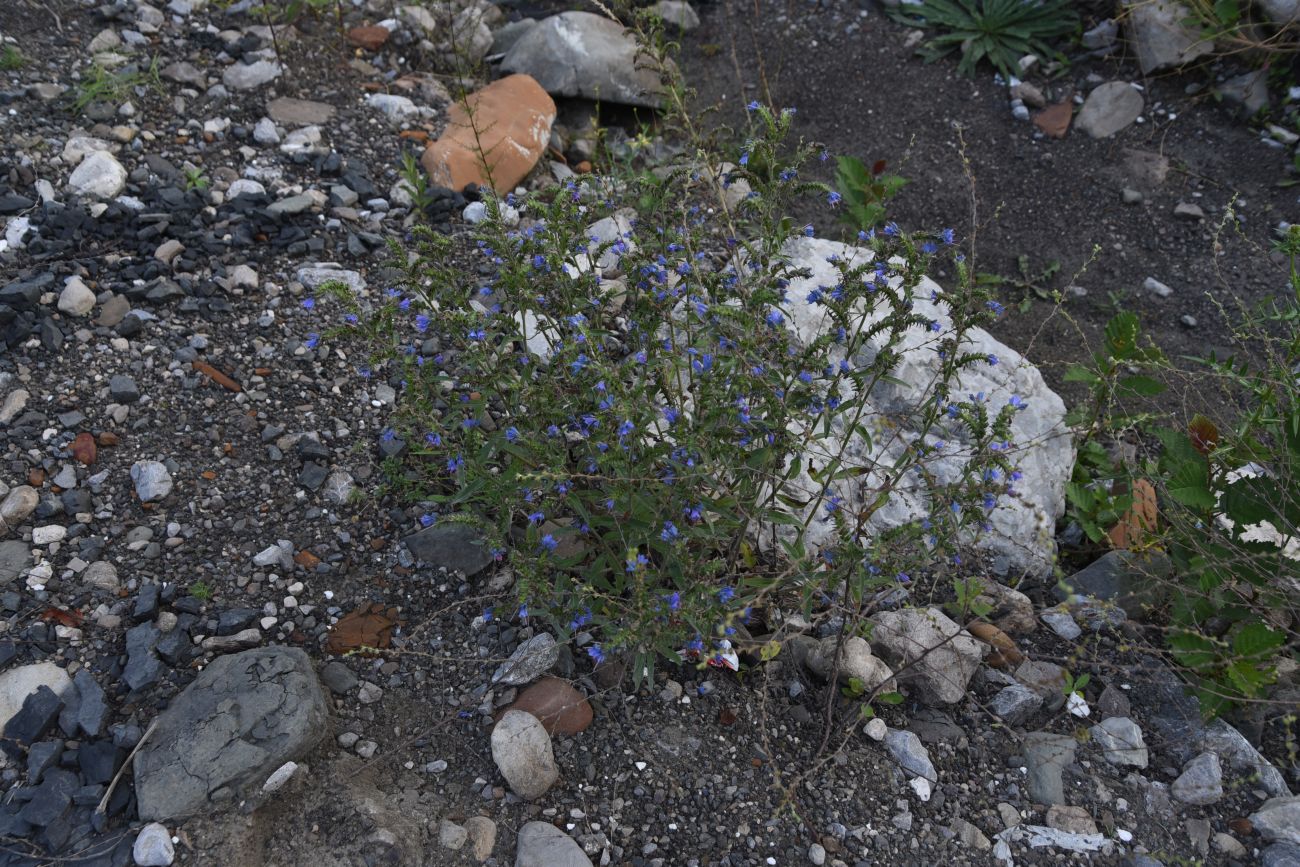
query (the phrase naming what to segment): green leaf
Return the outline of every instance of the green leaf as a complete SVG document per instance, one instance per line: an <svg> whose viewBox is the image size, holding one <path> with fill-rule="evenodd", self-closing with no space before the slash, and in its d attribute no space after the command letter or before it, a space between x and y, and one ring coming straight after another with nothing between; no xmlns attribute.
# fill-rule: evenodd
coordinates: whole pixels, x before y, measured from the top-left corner
<svg viewBox="0 0 1300 867"><path fill-rule="evenodd" d="M1248 659L1266 656L1283 645L1286 635L1280 631L1275 631L1261 623L1251 623L1243 626L1236 634L1233 639L1233 650L1237 655Z"/></svg>
<svg viewBox="0 0 1300 867"><path fill-rule="evenodd" d="M1134 375L1123 378L1118 383L1119 388L1141 396L1156 396L1166 390L1163 384L1147 376Z"/></svg>

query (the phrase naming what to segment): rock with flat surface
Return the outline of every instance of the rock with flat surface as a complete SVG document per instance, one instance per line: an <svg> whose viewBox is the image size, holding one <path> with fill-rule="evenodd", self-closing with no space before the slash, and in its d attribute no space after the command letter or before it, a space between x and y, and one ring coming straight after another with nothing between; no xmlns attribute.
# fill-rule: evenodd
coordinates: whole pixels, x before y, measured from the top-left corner
<svg viewBox="0 0 1300 867"><path fill-rule="evenodd" d="M251 64L236 63L226 68L223 74L223 82L228 89L235 90L249 90L257 88L278 78L282 73L280 65L272 61L264 60L259 60Z"/></svg>
<svg viewBox="0 0 1300 867"><path fill-rule="evenodd" d="M1141 729L1133 720L1125 717L1110 717L1090 729L1093 741L1101 748L1103 757L1108 762L1115 765L1128 765L1140 768L1147 767L1149 757Z"/></svg>
<svg viewBox="0 0 1300 867"><path fill-rule="evenodd" d="M104 151L94 151L86 156L72 173L67 184L68 191L75 195L104 199L110 199L120 194L125 187L127 176L126 170L111 153Z"/></svg>
<svg viewBox="0 0 1300 867"><path fill-rule="evenodd" d="M836 671L838 681L847 684L854 680L858 681L862 689L869 693L877 688L889 683L894 674L885 662L872 654L870 644L859 636L849 636L839 648L838 670L836 666L836 655L839 637L832 635L822 639L814 652L808 654L806 662L810 670L822 678L830 678L832 671Z"/></svg>
<svg viewBox="0 0 1300 867"><path fill-rule="evenodd" d="M504 686L521 686L531 682L539 677L552 667L559 659L560 647L549 633L540 633L520 644L507 660L499 666L492 676L492 683Z"/></svg>
<svg viewBox="0 0 1300 867"><path fill-rule="evenodd" d="M421 163L434 184L459 191L470 183L492 188L502 195L514 189L532 169L546 149L556 114L555 102L535 80L527 75L511 75L494 82L466 97L471 113L459 101L448 108L448 123L441 137L426 147ZM490 172L484 170L485 159Z"/></svg>
<svg viewBox="0 0 1300 867"><path fill-rule="evenodd" d="M1072 737L1044 732L1035 732L1026 736L1023 743L1023 751L1027 771L1026 784L1029 796L1034 802L1051 805L1065 803L1063 772L1074 760L1077 743Z"/></svg>
<svg viewBox="0 0 1300 867"><path fill-rule="evenodd" d="M1101 84L1090 93L1074 122L1075 127L1082 130L1095 139L1107 138L1114 135L1134 123L1145 107L1145 101L1141 93L1128 83L1121 81L1112 81Z"/></svg>
<svg viewBox="0 0 1300 867"><path fill-rule="evenodd" d="M134 759L134 771L140 816L146 820L163 821L190 816L209 808L212 802L236 797L244 786L258 786L279 767L309 751L327 731L328 708L307 654L298 648L269 647L218 657L159 715L154 733Z"/></svg>
<svg viewBox="0 0 1300 867"><path fill-rule="evenodd" d="M938 776L928 752L916 734L910 731L898 729L890 729L886 734L883 742L890 755L909 776L925 778L932 783L938 783Z"/></svg>
<svg viewBox="0 0 1300 867"><path fill-rule="evenodd" d="M636 106L657 107L664 91L659 74L651 68L649 58L642 54L633 34L620 24L604 16L582 11L568 11L543 20L524 34L510 49L502 60L503 70L531 75L548 92L556 96L577 97Z"/></svg>
<svg viewBox="0 0 1300 867"><path fill-rule="evenodd" d="M1199 755L1185 765L1179 777L1171 784L1170 791L1174 798L1184 803L1197 806L1207 806L1218 802L1223 796L1221 765L1218 756L1211 751Z"/></svg>
<svg viewBox="0 0 1300 867"><path fill-rule="evenodd" d="M1300 796L1274 797L1267 801L1253 814L1249 817L1256 831L1271 842L1279 842L1300 845Z"/></svg>
<svg viewBox="0 0 1300 867"><path fill-rule="evenodd" d="M7 670L0 674L0 729L7 725L12 718L18 714L27 698L41 687L47 687L61 698L66 698L73 687L73 682L64 669L51 662L39 662Z"/></svg>
<svg viewBox="0 0 1300 867"><path fill-rule="evenodd" d="M981 662L984 646L936 608L881 612L873 618L872 644L897 673L898 681L918 687L923 700L930 703L951 704L964 698L968 683Z"/></svg>
<svg viewBox="0 0 1300 867"><path fill-rule="evenodd" d="M529 822L522 827L518 834L515 867L592 867L592 863L579 844L555 826L545 822Z"/></svg>
<svg viewBox="0 0 1300 867"><path fill-rule="evenodd" d="M452 522L436 523L408 536L403 540L410 551L417 559L436 568L444 568L450 572L458 571L473 579L485 571L494 561L486 540L481 532L468 524Z"/></svg>

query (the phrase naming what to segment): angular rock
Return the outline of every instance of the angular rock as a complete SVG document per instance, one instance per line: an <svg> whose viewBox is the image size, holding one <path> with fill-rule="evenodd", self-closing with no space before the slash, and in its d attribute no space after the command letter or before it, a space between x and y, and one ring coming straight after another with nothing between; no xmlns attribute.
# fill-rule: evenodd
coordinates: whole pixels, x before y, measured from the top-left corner
<svg viewBox="0 0 1300 867"><path fill-rule="evenodd" d="M1139 91L1126 82L1112 81L1101 84L1091 91L1074 121L1075 128L1082 130L1095 139L1110 137L1131 125L1141 114L1145 106L1144 98Z"/></svg>
<svg viewBox="0 0 1300 867"><path fill-rule="evenodd" d="M1141 729L1134 721L1125 717L1116 716L1104 720L1090 729L1092 739L1103 750L1103 758L1108 762L1115 765L1129 765L1139 768L1148 767L1148 753Z"/></svg>
<svg viewBox="0 0 1300 867"><path fill-rule="evenodd" d="M549 144L551 127L556 115L556 105L538 83L527 75L512 75L498 80L466 97L472 116L461 103L453 103L448 110L448 124L441 137L427 147L420 161L433 183L460 192L468 183L491 188L503 195L517 186L532 169ZM480 151L485 155L492 179L484 171Z"/></svg>
<svg viewBox="0 0 1300 867"><path fill-rule="evenodd" d="M924 610L910 609L883 612L873 617L872 642L897 673L898 681L915 685L926 702L952 704L965 697L967 685L982 660L983 646L935 607Z"/></svg>
<svg viewBox="0 0 1300 867"><path fill-rule="evenodd" d="M1278 842L1266 847L1261 851L1258 863L1259 867L1300 867L1300 843Z"/></svg>
<svg viewBox="0 0 1300 867"><path fill-rule="evenodd" d="M264 60L259 60L251 64L237 63L227 67L223 73L223 82L228 89L235 90L250 90L261 86L279 77L283 73L280 65L272 61Z"/></svg>
<svg viewBox="0 0 1300 867"><path fill-rule="evenodd" d="M1091 816L1085 808L1077 806L1069 806L1056 804L1049 807L1046 816L1046 822L1048 826L1057 830L1072 834L1089 835L1096 835L1098 831L1095 823Z"/></svg>
<svg viewBox="0 0 1300 867"><path fill-rule="evenodd" d="M74 275L67 280L64 288L60 293L57 306L60 311L69 315L78 317L88 315L94 308L96 301L95 293L86 286L79 277Z"/></svg>
<svg viewBox="0 0 1300 867"><path fill-rule="evenodd" d="M975 544L992 555L994 572L1046 577L1055 565L1055 522L1065 509L1064 489L1075 457L1073 439L1066 425L1064 401L1047 387L1036 367L980 328L966 330L960 352L982 357L997 356L999 364L965 367L952 385L953 394L984 393L991 408L1006 405L1015 395L1027 408L1013 415L1010 434L1017 444L1027 444L1015 456L1023 478L1016 486L1017 497L1003 499L987 517L992 529L978 537ZM891 374L899 381L877 384L867 397L867 417L905 419L918 415L925 400L933 400L928 384L933 382L941 362L935 347L935 333L912 327L893 345L901 360ZM791 299L805 299L817 287L834 286L841 278L833 258L856 264L870 262L875 255L867 249L803 236L788 241L782 251L794 268L806 268L811 276L792 279L787 291ZM846 442L836 433L822 443L829 453L843 454L847 465L869 467L893 466L902 454L894 445L912 435L892 428L888 434L873 432L871 445L856 434ZM923 520L931 514L932 504L924 483L895 487L887 504L872 513L866 529L871 532ZM864 476L832 482L826 494L840 497L842 508L855 514L867 508L885 478L874 468ZM798 343L805 346L825 336L827 315L823 307L800 300L786 307L787 323ZM924 277L911 295L913 313L939 325L941 334L950 333L953 324L945 307L931 298L943 289ZM806 506L791 511L807 528L804 544L813 552L833 542L833 523L814 519L824 503L814 496ZM960 478L967 459L953 450L926 462L926 468L940 477ZM804 470L790 480L787 490L795 499L806 500L807 492L828 489ZM825 359L829 366L851 361L833 346ZM791 540L794 529L778 525L772 528L778 539ZM886 348L883 340L863 349L868 356ZM791 433L803 436L796 425Z"/></svg>
<svg viewBox="0 0 1300 867"><path fill-rule="evenodd" d="M538 719L531 714L521 711L508 711L492 730L491 745L493 760L513 792L525 800L533 800L542 796L559 778L559 770L556 764L550 737Z"/></svg>
<svg viewBox="0 0 1300 867"><path fill-rule="evenodd" d="M474 816L464 821L463 826L468 833L472 856L476 862L482 863L491 857L495 844L497 832L496 824L489 818L482 816Z"/></svg>
<svg viewBox="0 0 1300 867"><path fill-rule="evenodd" d="M1044 732L1026 734L1023 745L1027 774L1026 785L1030 798L1035 802L1049 805L1065 803L1063 776L1064 769L1073 762L1077 743L1072 737Z"/></svg>
<svg viewBox="0 0 1300 867"><path fill-rule="evenodd" d="M1211 751L1199 755L1185 765L1179 777L1171 784L1170 791L1174 798L1184 803L1197 806L1207 806L1218 802L1223 796L1221 765L1218 756Z"/></svg>
<svg viewBox="0 0 1300 867"><path fill-rule="evenodd" d="M27 696L18 712L7 721L3 728L3 739L0 744L9 755L16 757L20 756L25 748L33 744L44 736L55 723L64 704L63 699L47 686L42 684Z"/></svg>
<svg viewBox="0 0 1300 867"><path fill-rule="evenodd" d="M139 461L132 465L130 472L137 495L141 501L147 503L164 499L171 493L173 486L173 480L165 465L158 461L147 460Z"/></svg>
<svg viewBox="0 0 1300 867"><path fill-rule="evenodd" d="M892 757L909 776L921 777L933 783L938 783L938 776L926 749L916 734L910 731L898 729L890 729L885 735L883 743Z"/></svg>
<svg viewBox="0 0 1300 867"><path fill-rule="evenodd" d="M68 191L74 195L104 199L110 199L120 194L125 187L127 176L126 170L111 153L104 151L94 151L86 156L72 173L67 184Z"/></svg>
<svg viewBox="0 0 1300 867"><path fill-rule="evenodd" d="M322 264L323 265L301 267L295 273L296 279L309 289L316 289L328 282L342 282L354 293L362 292L366 287L366 281L358 272L344 269L332 264Z"/></svg>
<svg viewBox="0 0 1300 867"><path fill-rule="evenodd" d="M267 115L273 120L287 126L297 126L320 125L328 122L333 115L335 110L333 106L327 103L288 97L278 97L268 103L266 107Z"/></svg>
<svg viewBox="0 0 1300 867"><path fill-rule="evenodd" d="M1259 809L1249 817L1255 830L1270 842L1281 842L1300 846L1300 796L1274 797L1261 805Z"/></svg>
<svg viewBox="0 0 1300 867"><path fill-rule="evenodd" d="M592 723L593 711L585 696L566 681L556 677L545 677L521 692L516 699L506 710L519 710L527 712L538 718L549 734L559 733L569 735L579 734Z"/></svg>
<svg viewBox="0 0 1300 867"><path fill-rule="evenodd" d="M1076 600L1088 597L1117 604L1130 619L1141 619L1147 607L1159 602L1162 597L1164 580L1172 572L1169 560L1161 554L1117 550L1108 552L1085 568L1064 579L1056 590L1057 596L1067 600Z"/></svg>
<svg viewBox="0 0 1300 867"><path fill-rule="evenodd" d="M67 698L73 689L73 682L64 669L50 662L41 662L9 669L0 674L0 728L7 726L11 719L18 714L29 696L37 692L41 687L45 687L61 698Z"/></svg>
<svg viewBox="0 0 1300 867"><path fill-rule="evenodd" d="M1217 86L1213 91L1220 97L1224 104L1232 108L1239 116L1248 119L1268 108L1270 102L1268 88L1268 71L1262 69L1229 78Z"/></svg>
<svg viewBox="0 0 1300 867"><path fill-rule="evenodd" d="M507 686L521 686L535 680L555 665L560 655L560 648L553 637L548 633L539 633L518 646L508 659L499 666L492 676L492 683Z"/></svg>
<svg viewBox="0 0 1300 867"><path fill-rule="evenodd" d="M1157 70L1180 66L1213 52L1213 42L1187 23L1194 19L1187 7L1176 0L1125 0L1123 18L1126 24L1129 38L1143 73L1148 74Z"/></svg>
<svg viewBox="0 0 1300 867"><path fill-rule="evenodd" d="M501 62L505 71L529 74L548 92L554 95L574 97L653 108L657 107L664 91L659 74L650 68L633 35L621 25L604 16L582 11L568 11L543 20L522 36L510 49Z"/></svg>
<svg viewBox="0 0 1300 867"><path fill-rule="evenodd" d="M410 551L416 558L437 569L443 568L450 572L457 571L472 579L483 573L494 561L486 540L480 531L468 524L453 522L435 524L408 536L403 540Z"/></svg>
<svg viewBox="0 0 1300 867"><path fill-rule="evenodd" d="M989 709L1010 726L1020 726L1029 719L1043 706L1043 698L1036 692L1021 684L1012 684L1000 690L990 702Z"/></svg>
<svg viewBox="0 0 1300 867"><path fill-rule="evenodd" d="M39 502L39 495L35 489L27 485L20 485L10 490L0 504L0 527L7 529L15 528L21 526L36 508Z"/></svg>
<svg viewBox="0 0 1300 867"><path fill-rule="evenodd" d="M1252 782L1274 797L1285 797L1291 793L1280 771L1273 765L1235 728L1221 719L1217 719L1206 725L1198 741L1199 749L1217 754L1234 771L1250 777Z"/></svg>
<svg viewBox="0 0 1300 867"><path fill-rule="evenodd" d="M700 25L700 19L698 14L687 0L659 0L650 9L651 13L658 16L666 23L686 32L693 30Z"/></svg>
<svg viewBox="0 0 1300 867"><path fill-rule="evenodd" d="M158 717L156 731L135 756L134 767L139 814L145 820L163 821L186 817L206 809L215 798L236 795L245 786L261 784L274 770L308 752L327 731L328 707L307 655L298 648L268 647L216 658Z"/></svg>

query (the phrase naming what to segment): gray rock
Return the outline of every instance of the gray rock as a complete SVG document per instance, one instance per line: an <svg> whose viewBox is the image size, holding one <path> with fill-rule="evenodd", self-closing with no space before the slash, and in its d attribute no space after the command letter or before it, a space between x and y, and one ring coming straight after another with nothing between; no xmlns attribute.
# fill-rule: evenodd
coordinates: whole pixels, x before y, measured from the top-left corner
<svg viewBox="0 0 1300 867"><path fill-rule="evenodd" d="M1134 687L1127 693L1136 718L1143 719L1147 733L1154 733L1153 741L1161 745L1161 749L1181 766L1198 753L1210 748L1199 746L1205 730L1199 704L1193 696L1188 695L1184 684L1162 661L1154 657L1141 657L1126 673L1126 678Z"/></svg>
<svg viewBox="0 0 1300 867"><path fill-rule="evenodd" d="M455 851L462 849L468 840L469 836L468 831L462 826L448 820L444 819L439 822L438 836L440 845L444 848Z"/></svg>
<svg viewBox="0 0 1300 867"><path fill-rule="evenodd" d="M295 215L306 211L315 204L315 199L309 193L301 193L278 200L267 207L267 212L276 215Z"/></svg>
<svg viewBox="0 0 1300 867"><path fill-rule="evenodd" d="M171 493L173 486L173 480L165 465L160 462L151 460L137 461L131 468L130 474L135 486L136 493L142 502L153 502L164 499Z"/></svg>
<svg viewBox="0 0 1300 867"><path fill-rule="evenodd" d="M1073 641L1081 635L1082 631L1071 615L1066 611L1054 609L1041 612L1040 619L1059 636L1066 641Z"/></svg>
<svg viewBox="0 0 1300 867"><path fill-rule="evenodd" d="M156 681L161 672L161 662L155 652L155 648L162 634L152 622L143 622L127 631L126 638L127 664L123 671L122 680L133 690L143 689Z"/></svg>
<svg viewBox="0 0 1300 867"><path fill-rule="evenodd" d="M0 505L0 527L7 529L15 528L23 524L36 508L39 502L38 492L33 488L27 485L21 485L10 490Z"/></svg>
<svg viewBox="0 0 1300 867"><path fill-rule="evenodd" d="M476 577L488 569L494 561L486 540L479 530L468 524L456 522L442 522L433 525L408 536L403 540L410 551L417 559L437 568L444 568L449 572L458 571L470 578Z"/></svg>
<svg viewBox="0 0 1300 867"><path fill-rule="evenodd" d="M206 809L216 793L234 794L247 785L258 785L284 763L301 757L315 745L327 730L328 708L308 656L299 648L267 647L216 658L158 717L156 731L136 755L134 766L139 813L146 820L164 821L189 816Z"/></svg>
<svg viewBox="0 0 1300 867"><path fill-rule="evenodd" d="M160 75L164 78L183 84L187 84L197 88L206 88L207 78L205 73L189 62L180 61L171 63L160 70Z"/></svg>
<svg viewBox="0 0 1300 867"><path fill-rule="evenodd" d="M391 120L398 121L420 116L427 112L418 106L409 98L394 94L374 93L366 95L366 103Z"/></svg>
<svg viewBox="0 0 1300 867"><path fill-rule="evenodd" d="M545 19L522 35L502 59L504 71L529 74L550 94L656 108L664 91L659 77L639 55L639 48L633 35L614 20L588 12L570 11Z"/></svg>
<svg viewBox="0 0 1300 867"><path fill-rule="evenodd" d="M334 693L340 695L346 695L358 686L360 680L344 663L338 660L332 660L324 666L321 672L321 681Z"/></svg>
<svg viewBox="0 0 1300 867"><path fill-rule="evenodd" d="M957 839L966 846L981 851L986 851L992 848L992 843L984 833L975 825L961 818L956 818L950 823L949 828Z"/></svg>
<svg viewBox="0 0 1300 867"><path fill-rule="evenodd" d="M1162 555L1117 550L1108 552L1093 563L1062 581L1056 592L1058 597L1070 600L1088 597L1117 604L1130 619L1140 619L1147 607L1160 601L1162 580L1171 573L1170 561Z"/></svg>
<svg viewBox="0 0 1300 867"><path fill-rule="evenodd" d="M522 827L518 834L515 867L592 867L592 863L579 844L555 826L545 822L529 822Z"/></svg>
<svg viewBox="0 0 1300 867"><path fill-rule="evenodd" d="M1221 764L1218 756L1210 751L1199 755L1185 765L1181 774L1171 785L1170 790L1174 798L1186 804L1204 806L1216 803L1223 797Z"/></svg>
<svg viewBox="0 0 1300 867"><path fill-rule="evenodd" d="M1106 19L1082 34L1080 40L1082 45L1088 50L1108 53L1114 49L1119 37L1119 24L1113 19Z"/></svg>
<svg viewBox="0 0 1300 867"><path fill-rule="evenodd" d="M492 683L507 686L522 686L536 679L553 667L559 659L560 649L553 636L548 633L539 633L518 646L509 658L499 666L492 676Z"/></svg>
<svg viewBox="0 0 1300 867"><path fill-rule="evenodd" d="M513 45L538 23L534 18L525 18L518 21L508 22L493 33L493 42L489 52L494 55L506 54Z"/></svg>
<svg viewBox="0 0 1300 867"><path fill-rule="evenodd" d="M1139 768L1147 767L1149 757L1141 729L1132 719L1116 716L1104 720L1090 729L1093 741L1102 749L1104 760L1115 765L1129 765Z"/></svg>
<svg viewBox="0 0 1300 867"><path fill-rule="evenodd" d="M116 374L111 377L109 387L111 398L118 403L133 403L138 401L141 396L139 388L132 377L122 374Z"/></svg>
<svg viewBox="0 0 1300 867"><path fill-rule="evenodd" d="M1043 698L1035 691L1021 684L1014 684L1003 688L993 698L989 706L990 710L1011 726L1020 726L1033 716L1043 706Z"/></svg>
<svg viewBox="0 0 1300 867"><path fill-rule="evenodd" d="M32 565L32 552L30 546L22 540L8 540L0 543L0 586L13 582Z"/></svg>
<svg viewBox="0 0 1300 867"><path fill-rule="evenodd" d="M1262 788L1273 797L1285 797L1291 793L1280 771L1274 766L1235 728L1221 719L1217 719L1206 726L1199 739L1199 748L1216 754L1236 772L1250 776L1252 783Z"/></svg>
<svg viewBox="0 0 1300 867"><path fill-rule="evenodd" d="M1295 23L1300 20L1300 2L1296 0L1254 0L1253 5L1262 9L1267 17L1275 24L1282 26Z"/></svg>
<svg viewBox="0 0 1300 867"><path fill-rule="evenodd" d="M358 293L363 291L366 286L366 281L358 272L344 269L332 264L322 264L322 265L302 267L296 273L296 279L307 288L314 290L326 283L336 281L344 283L351 290Z"/></svg>
<svg viewBox="0 0 1300 867"><path fill-rule="evenodd" d="M1049 805L1065 803L1063 772L1074 760L1077 743L1072 737L1044 732L1037 732L1026 735L1023 745L1023 750L1027 772L1026 784L1029 796L1035 802Z"/></svg>
<svg viewBox="0 0 1300 867"><path fill-rule="evenodd" d="M223 82L226 87L232 90L250 90L261 86L279 77L283 71L280 65L272 61L264 60L259 60L251 64L236 63L226 68L223 74Z"/></svg>
<svg viewBox="0 0 1300 867"><path fill-rule="evenodd" d="M92 311L96 301L95 293L84 284L80 277L75 275L68 278L63 289L60 293L57 306L60 311L69 315L77 317L88 315Z"/></svg>
<svg viewBox="0 0 1300 867"><path fill-rule="evenodd" d="M1259 867L1300 867L1300 844L1296 844L1284 842L1278 842L1264 848L1260 854Z"/></svg>
<svg viewBox="0 0 1300 867"><path fill-rule="evenodd" d="M67 185L68 191L74 195L104 199L110 199L120 194L125 187L127 176L126 170L111 153L104 151L95 151L86 155L70 176Z"/></svg>
<svg viewBox="0 0 1300 867"><path fill-rule="evenodd" d="M148 824L139 832L132 849L132 856L136 864L142 867L169 867L173 862L175 854L170 832L164 825L154 822Z"/></svg>
<svg viewBox="0 0 1300 867"><path fill-rule="evenodd" d="M86 568L80 577L83 582L98 589L110 592L117 591L121 587L116 568L113 564L107 561L96 561Z"/></svg>
<svg viewBox="0 0 1300 867"><path fill-rule="evenodd" d="M846 683L856 679L868 693L879 687L886 686L893 677L893 673L885 662L872 654L869 643L857 635L844 639L840 652L838 675L839 682ZM816 650L808 655L805 661L809 669L824 679L830 677L835 665L836 648L839 643L839 636L832 635L824 638L818 643Z"/></svg>
<svg viewBox="0 0 1300 867"><path fill-rule="evenodd" d="M1147 277L1143 283L1143 290L1157 297L1166 298L1173 294L1173 289L1167 285L1159 281L1152 277Z"/></svg>
<svg viewBox="0 0 1300 867"><path fill-rule="evenodd" d="M1249 817L1255 829L1269 842L1280 842L1300 846L1300 796L1270 798L1257 811Z"/></svg>
<svg viewBox="0 0 1300 867"><path fill-rule="evenodd" d="M981 662L984 647L938 609L930 608L882 612L874 617L871 639L873 645L898 674L898 681L915 685L926 702L952 704L964 698L968 683Z"/></svg>
<svg viewBox="0 0 1300 867"><path fill-rule="evenodd" d="M1125 0L1124 15L1129 37L1143 73L1148 74L1157 70L1184 65L1213 51L1213 42L1187 23L1194 18L1185 6L1176 0Z"/></svg>
<svg viewBox="0 0 1300 867"><path fill-rule="evenodd" d="M289 97L278 97L267 104L266 109L268 116L277 123L294 126L320 125L328 122L335 111L333 106L326 103Z"/></svg>
<svg viewBox="0 0 1300 867"><path fill-rule="evenodd" d="M275 123L269 118L263 117L255 125L253 131L254 141L264 146L277 145L282 141ZM239 194L232 192L232 197Z"/></svg>
<svg viewBox="0 0 1300 867"><path fill-rule="evenodd" d="M1236 76L1225 81L1214 89L1214 93L1220 97L1224 103L1234 109L1239 116L1249 118L1268 108L1270 102L1268 88L1268 70L1261 69Z"/></svg>
<svg viewBox="0 0 1300 867"><path fill-rule="evenodd" d="M50 662L40 662L9 669L0 674L0 729L4 728L14 716L18 714L28 697L42 687L46 687L64 700L73 693L73 682L64 669Z"/></svg>
<svg viewBox="0 0 1300 867"><path fill-rule="evenodd" d="M916 734L910 731L898 729L890 729L886 734L883 742L888 752L904 771L911 776L924 778L933 783L938 783L938 776L926 749Z"/></svg>
<svg viewBox="0 0 1300 867"><path fill-rule="evenodd" d="M1204 210L1198 205L1194 203L1180 201L1176 204L1173 212L1174 216L1192 222L1199 222L1205 218ZM1188 318L1192 318L1191 325L1196 325L1194 317L1184 317L1184 321Z"/></svg>
<svg viewBox="0 0 1300 867"><path fill-rule="evenodd" d="M1131 125L1143 111L1145 103L1142 94L1125 81L1111 81L1100 85L1091 92L1075 119L1074 124L1095 139L1110 137Z"/></svg>
<svg viewBox="0 0 1300 867"><path fill-rule="evenodd" d="M76 690L77 701L76 706L76 725L87 737L94 738L101 734L109 711L104 692L90 672L84 667L79 669L73 679Z"/></svg>
<svg viewBox="0 0 1300 867"><path fill-rule="evenodd" d="M700 19L698 14L687 0L660 0L650 8L650 12L663 20L666 24L671 25L684 32L693 30L700 25Z"/></svg>
<svg viewBox="0 0 1300 867"><path fill-rule="evenodd" d="M531 714L521 710L509 710L498 721L491 734L491 749L494 762L513 792L525 800L533 800L542 796L559 778L559 770L555 761L551 740L541 722Z"/></svg>
<svg viewBox="0 0 1300 867"><path fill-rule="evenodd" d="M468 833L471 853L477 863L481 863L487 860L491 856L495 846L497 831L496 824L489 818L482 816L474 816L465 820L463 826Z"/></svg>

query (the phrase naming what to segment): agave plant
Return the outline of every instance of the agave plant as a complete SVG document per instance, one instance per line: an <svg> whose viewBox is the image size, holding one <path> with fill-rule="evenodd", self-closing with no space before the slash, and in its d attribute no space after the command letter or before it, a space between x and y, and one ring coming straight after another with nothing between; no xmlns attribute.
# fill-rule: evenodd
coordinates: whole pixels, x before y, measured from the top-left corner
<svg viewBox="0 0 1300 867"><path fill-rule="evenodd" d="M944 31L928 42L921 53L929 62L959 50L961 54L958 70L972 78L979 62L986 59L1005 76L1018 75L1018 59L1027 54L1056 55L1049 42L1077 30L1078 17L1070 0L923 0L919 5L899 5L895 16L910 26L937 29Z"/></svg>

